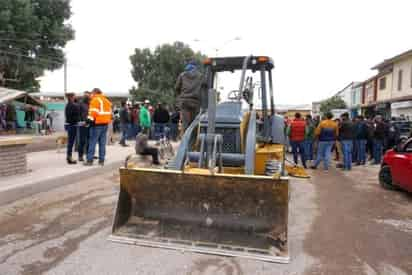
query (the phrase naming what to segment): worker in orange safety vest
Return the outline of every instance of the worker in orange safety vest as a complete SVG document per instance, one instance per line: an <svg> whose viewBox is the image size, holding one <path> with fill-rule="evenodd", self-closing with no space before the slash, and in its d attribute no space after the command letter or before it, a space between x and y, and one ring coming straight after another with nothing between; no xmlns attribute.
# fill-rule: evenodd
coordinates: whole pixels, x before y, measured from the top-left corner
<svg viewBox="0 0 412 275"><path fill-rule="evenodd" d="M106 142L107 136L108 126L112 121L112 103L103 95L101 89L95 88L92 92L91 99L89 104L88 117L88 122L90 126L90 130L89 145L87 155L87 160L83 165L89 166L93 165L93 160L95 152L95 148L97 143L99 144L99 164L104 165L106 146Z"/></svg>

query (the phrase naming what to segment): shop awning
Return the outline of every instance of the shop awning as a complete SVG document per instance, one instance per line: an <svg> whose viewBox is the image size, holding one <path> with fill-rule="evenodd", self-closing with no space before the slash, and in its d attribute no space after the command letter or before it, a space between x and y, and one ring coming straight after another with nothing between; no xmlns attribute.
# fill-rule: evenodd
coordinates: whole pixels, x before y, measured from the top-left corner
<svg viewBox="0 0 412 275"><path fill-rule="evenodd" d="M0 87L0 104L9 103L7 102L15 101L34 106L45 107L45 105L40 101L26 92L17 90Z"/></svg>

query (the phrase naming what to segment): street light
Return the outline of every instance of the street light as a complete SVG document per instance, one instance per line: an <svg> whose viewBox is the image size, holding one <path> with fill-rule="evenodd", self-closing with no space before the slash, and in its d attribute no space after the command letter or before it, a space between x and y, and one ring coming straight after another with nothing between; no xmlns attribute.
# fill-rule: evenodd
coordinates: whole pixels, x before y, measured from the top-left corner
<svg viewBox="0 0 412 275"><path fill-rule="evenodd" d="M234 41L239 41L243 39L239 36L235 36L235 37L226 41L218 47L212 47L212 48L215 52L215 57L218 57L219 55L219 51L223 49L223 48L229 44ZM216 74L214 78L214 85L216 88L216 90L219 84L218 81L218 75ZM200 43L204 42L201 40L196 38L192 40L195 42Z"/></svg>
<svg viewBox="0 0 412 275"><path fill-rule="evenodd" d="M218 54L221 49L229 44L234 41L239 41L243 39L239 36L235 36L235 37L224 42L224 43L217 47L211 47L214 51L215 52L215 56L218 57ZM201 43L205 41L203 41L199 39L196 38L192 40L195 42Z"/></svg>

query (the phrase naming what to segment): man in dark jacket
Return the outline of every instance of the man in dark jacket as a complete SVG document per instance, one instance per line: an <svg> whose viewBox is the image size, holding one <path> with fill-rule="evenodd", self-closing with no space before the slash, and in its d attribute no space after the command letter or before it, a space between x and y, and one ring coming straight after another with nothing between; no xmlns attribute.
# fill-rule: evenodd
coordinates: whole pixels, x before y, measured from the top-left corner
<svg viewBox="0 0 412 275"><path fill-rule="evenodd" d="M312 161L313 159L313 149L314 139L315 129L316 127L311 115L306 115L306 122L305 141L305 159L308 160Z"/></svg>
<svg viewBox="0 0 412 275"><path fill-rule="evenodd" d="M392 148L397 145L400 141L401 134L400 131L399 127L397 126L395 122L396 122L395 118L392 118L390 123L388 125L389 129L387 130L389 131L386 144L385 145L385 150L391 149Z"/></svg>
<svg viewBox="0 0 412 275"><path fill-rule="evenodd" d="M75 94L73 93L67 93L66 96L68 100L68 102L65 108L65 128L68 134L67 153L67 160L68 164L76 164L77 162L72 159L72 154L73 148L76 138L78 124L80 120L81 115L80 113L80 109L79 105L75 102Z"/></svg>
<svg viewBox="0 0 412 275"><path fill-rule="evenodd" d="M349 118L349 113L345 113L341 115L341 117L342 121L341 121L339 129L339 139L341 144L343 156L343 170L351 170L352 166L352 151L354 135L354 129L352 121Z"/></svg>
<svg viewBox="0 0 412 275"><path fill-rule="evenodd" d="M119 144L125 147L129 145L126 144L127 135L129 130L129 126L131 121L131 117L130 114L126 101L122 101L121 103L121 107L119 115L120 115L120 127L122 134Z"/></svg>
<svg viewBox="0 0 412 275"><path fill-rule="evenodd" d="M181 111L181 116L183 129L186 130L200 110L200 96L202 83L203 79L202 75L199 71L195 63L191 62L192 63L187 64L184 72L179 75L176 83L175 88L177 96L177 103Z"/></svg>
<svg viewBox="0 0 412 275"><path fill-rule="evenodd" d="M368 136L366 148L369 155L369 160L372 160L373 158L373 140L375 128L374 121L372 117L369 117L366 122L367 127L368 131Z"/></svg>
<svg viewBox="0 0 412 275"><path fill-rule="evenodd" d="M356 163L358 165L365 165L366 163L366 146L368 138L368 127L365 121L363 116L358 116L357 118L354 126L355 130L355 141L354 139L357 154Z"/></svg>
<svg viewBox="0 0 412 275"><path fill-rule="evenodd" d="M158 104L157 107L154 112L153 116L154 128L154 132L155 140L159 140L161 137L165 135L165 128L169 122L170 118L169 112L167 110L164 106L163 104Z"/></svg>
<svg viewBox="0 0 412 275"><path fill-rule="evenodd" d="M79 134L78 151L79 157L78 161L84 161L84 159L83 155L87 153L88 149L89 131L89 125L87 125L87 121L88 113L89 106L90 96L88 92L85 92L83 96L80 100L79 106L80 110Z"/></svg>
<svg viewBox="0 0 412 275"><path fill-rule="evenodd" d="M374 129L373 144L373 150L374 164L376 165L381 163L382 156L383 152L383 147L385 138L388 134L388 128L386 124L380 115L377 115L375 119Z"/></svg>

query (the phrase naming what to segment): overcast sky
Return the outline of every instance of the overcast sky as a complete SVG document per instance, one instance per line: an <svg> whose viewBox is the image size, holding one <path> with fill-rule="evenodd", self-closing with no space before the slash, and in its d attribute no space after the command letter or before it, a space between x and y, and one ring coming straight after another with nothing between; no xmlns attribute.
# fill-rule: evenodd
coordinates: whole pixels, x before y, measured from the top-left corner
<svg viewBox="0 0 412 275"><path fill-rule="evenodd" d="M412 0L390 0L386 1L372 0L356 0L334 1L330 0L246 1L200 1L120 0L116 1L102 0L72 0L73 15L71 22L76 32L76 39L67 45L68 68L68 90L79 92L99 86L103 91L126 92L134 83L130 73L131 68L129 58L134 48L153 47L159 44L183 41L196 50L200 50L209 55L214 55L214 47L220 47L219 56L250 55L268 55L274 58L275 65L274 78L276 98L277 103L290 104L309 103L331 95L352 81L363 81L374 73L369 69L384 59L412 48ZM63 71L55 71L42 78L42 92L63 92ZM243 39L223 45L238 35Z"/></svg>

